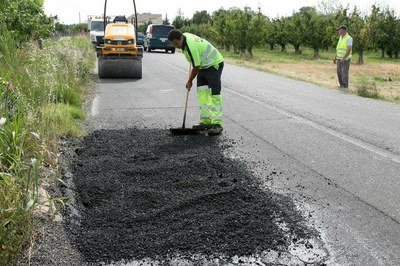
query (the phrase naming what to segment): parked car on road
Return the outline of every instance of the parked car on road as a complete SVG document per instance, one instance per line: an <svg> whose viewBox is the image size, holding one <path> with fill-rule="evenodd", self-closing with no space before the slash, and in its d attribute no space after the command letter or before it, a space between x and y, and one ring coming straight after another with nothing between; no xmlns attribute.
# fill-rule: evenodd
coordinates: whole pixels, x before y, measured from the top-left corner
<svg viewBox="0 0 400 266"><path fill-rule="evenodd" d="M176 28L172 25L151 24L147 27L146 34L144 41L144 50L150 52L156 49L160 49L165 50L165 52L171 51L171 53L175 53L175 48L168 40L168 34L171 30Z"/></svg>
<svg viewBox="0 0 400 266"><path fill-rule="evenodd" d="M97 18L89 20L88 24L88 28L90 32L90 39L94 46L95 47L99 46L104 44L104 19L102 18Z"/></svg>
<svg viewBox="0 0 400 266"><path fill-rule="evenodd" d="M141 32L137 32L137 45L139 45L143 46L144 42L144 37L145 37L143 33Z"/></svg>

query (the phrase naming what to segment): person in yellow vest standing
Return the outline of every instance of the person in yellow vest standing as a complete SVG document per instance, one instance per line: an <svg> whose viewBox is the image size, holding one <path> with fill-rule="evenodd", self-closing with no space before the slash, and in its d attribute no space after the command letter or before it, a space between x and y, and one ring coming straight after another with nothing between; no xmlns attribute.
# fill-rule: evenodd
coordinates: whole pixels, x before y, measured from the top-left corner
<svg viewBox="0 0 400 266"><path fill-rule="evenodd" d="M214 46L206 40L191 33L183 33L179 30L175 29L169 32L168 39L174 47L181 49L187 61L192 65L192 69L186 85L186 89L189 90L193 87L193 81L197 76L197 97L200 108L200 124L193 126L193 129L200 130L208 130L208 135L216 135L221 133L223 129L222 108L221 83L221 77L224 64L224 58Z"/></svg>
<svg viewBox="0 0 400 266"><path fill-rule="evenodd" d="M338 79L340 87L344 88L348 88L349 84L349 71L352 54L353 38L348 34L348 30L347 26L343 25L337 29L340 36L336 49L336 53L335 57L333 61L337 66L337 71Z"/></svg>

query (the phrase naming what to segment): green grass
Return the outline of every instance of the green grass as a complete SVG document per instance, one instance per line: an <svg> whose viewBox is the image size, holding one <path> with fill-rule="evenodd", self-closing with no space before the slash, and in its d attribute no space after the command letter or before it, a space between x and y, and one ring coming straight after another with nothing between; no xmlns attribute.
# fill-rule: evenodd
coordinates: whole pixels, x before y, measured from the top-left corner
<svg viewBox="0 0 400 266"><path fill-rule="evenodd" d="M81 125L77 121L86 119L85 113L81 110L83 109L73 106L59 103L57 104L50 104L45 108L43 118L43 125L46 125L47 129L47 132L52 132L45 136L48 138L56 138L67 135L70 136L79 136L84 133Z"/></svg>
<svg viewBox="0 0 400 266"><path fill-rule="evenodd" d="M56 162L57 140L60 136L70 135L77 136L84 134L80 123L85 117L82 107L82 98L91 79L91 71L94 67L95 58L92 46L89 40L83 37L69 38L58 40L45 40L44 47L40 49L32 43L25 43L19 48L8 33L2 31L0 38L0 183L0 265L11 265L20 253L23 248L27 246L34 229L34 223L33 212L38 204L38 188L41 182L40 172L45 170L49 163Z"/></svg>
<svg viewBox="0 0 400 266"><path fill-rule="evenodd" d="M246 50L246 60L251 60L255 61L259 63L283 63L300 62L306 60L310 62L317 62L317 60L313 58L313 50L308 48L303 49L300 54L295 53L294 49L289 46L286 51L282 52L277 48L271 50L268 48L255 48L253 51L253 58L250 58ZM320 60L333 60L334 51L327 51L323 50L325 51L320 51ZM236 53L232 50L228 52L222 50L223 56L235 59L242 59L241 54Z"/></svg>

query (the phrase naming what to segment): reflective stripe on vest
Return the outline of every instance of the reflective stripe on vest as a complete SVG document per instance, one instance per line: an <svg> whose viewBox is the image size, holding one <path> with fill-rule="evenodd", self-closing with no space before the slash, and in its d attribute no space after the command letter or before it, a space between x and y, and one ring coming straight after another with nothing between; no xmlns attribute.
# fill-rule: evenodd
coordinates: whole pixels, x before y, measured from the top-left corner
<svg viewBox="0 0 400 266"><path fill-rule="evenodd" d="M210 63L212 63L216 56L218 51L214 48L214 50L212 54L211 54L206 62L202 61L202 65L207 66L213 65Z"/></svg>
<svg viewBox="0 0 400 266"><path fill-rule="evenodd" d="M344 38L340 37L338 42L336 50L337 50L336 53L337 58L343 58L345 56L347 49L347 41L350 37L351 39L350 35L347 34ZM351 51L347 58L351 58L352 57L352 53Z"/></svg>
<svg viewBox="0 0 400 266"><path fill-rule="evenodd" d="M199 106L199 109L202 110L210 110L211 108L211 106L209 105L202 105L204 106Z"/></svg>
<svg viewBox="0 0 400 266"><path fill-rule="evenodd" d="M207 118L211 118L211 115L209 114L202 114L201 113L200 118L204 118L202 119Z"/></svg>
<svg viewBox="0 0 400 266"><path fill-rule="evenodd" d="M222 111L222 107L214 107L216 108L211 108L212 111L217 112L221 112Z"/></svg>
<svg viewBox="0 0 400 266"><path fill-rule="evenodd" d="M210 52L212 48L212 45L210 44L208 44L206 51L203 53L201 58L201 62L204 61L207 57L207 56Z"/></svg>

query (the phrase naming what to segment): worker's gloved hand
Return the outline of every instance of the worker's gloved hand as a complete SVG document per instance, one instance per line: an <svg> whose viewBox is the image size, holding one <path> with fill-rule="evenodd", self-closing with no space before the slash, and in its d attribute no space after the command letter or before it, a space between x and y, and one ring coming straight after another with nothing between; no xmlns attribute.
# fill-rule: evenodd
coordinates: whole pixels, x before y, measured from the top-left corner
<svg viewBox="0 0 400 266"><path fill-rule="evenodd" d="M186 85L186 89L190 91L190 90L192 87L192 81L187 81Z"/></svg>

